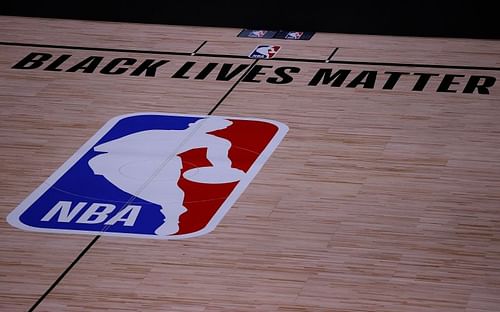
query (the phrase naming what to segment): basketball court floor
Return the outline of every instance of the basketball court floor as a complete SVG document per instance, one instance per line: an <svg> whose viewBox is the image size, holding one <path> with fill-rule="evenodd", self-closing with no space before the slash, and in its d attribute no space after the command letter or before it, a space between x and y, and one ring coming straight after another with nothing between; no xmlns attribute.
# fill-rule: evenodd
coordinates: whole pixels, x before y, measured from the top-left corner
<svg viewBox="0 0 500 312"><path fill-rule="evenodd" d="M308 40L238 37L242 29L116 23L1 16L0 21L0 199L0 311L14 311L441 311L494 312L500 308L500 53L499 40L399 37L316 33ZM225 158L237 163L235 151L227 153L227 144L253 155L246 169L236 170L246 178L236 178L231 192L223 196L202 183L189 189L176 178L186 197L184 204L187 209L190 195L201 212L217 199L221 207L208 222L210 228L199 235L184 235L182 214L179 231L160 235L140 228L153 226L141 217L155 210L157 223L163 216L138 196L128 199L125 210L113 210L119 201L106 191L110 184L102 176L70 174L85 152L102 155L104 172L117 163L100 143L133 117L142 118L141 127L153 133L173 133L173 121L193 124L197 120L226 120L232 127L220 126L217 138L207 130L201 134L226 145ZM141 137L123 148L139 154L143 146L162 146ZM78 193L56 187L68 175ZM151 180L157 177L140 166L130 170ZM190 163L183 158L183 168L210 166ZM211 181L214 189L227 181ZM262 145L257 151L244 144ZM175 160L182 151L174 148Z"/></svg>

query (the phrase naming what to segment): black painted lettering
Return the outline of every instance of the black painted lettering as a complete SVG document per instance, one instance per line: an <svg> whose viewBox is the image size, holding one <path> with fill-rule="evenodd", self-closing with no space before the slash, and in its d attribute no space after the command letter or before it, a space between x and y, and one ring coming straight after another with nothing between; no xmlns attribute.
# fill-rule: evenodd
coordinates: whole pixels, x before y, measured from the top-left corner
<svg viewBox="0 0 500 312"><path fill-rule="evenodd" d="M496 82L496 78L495 77L487 76L478 76L472 75L469 79L463 91L463 93L473 93L477 89L478 94L489 94L490 92L488 88L492 87L495 83Z"/></svg>
<svg viewBox="0 0 500 312"><path fill-rule="evenodd" d="M117 75L125 73L129 68L127 67L122 67L125 66L129 66L134 64L138 60L131 58L115 58L100 70L100 73L104 74ZM122 65L119 67L117 66Z"/></svg>
<svg viewBox="0 0 500 312"><path fill-rule="evenodd" d="M185 75L196 63L197 62L193 62L189 61L190 62L186 62L177 72L172 75L172 78L176 78L187 79L190 77Z"/></svg>
<svg viewBox="0 0 500 312"><path fill-rule="evenodd" d="M437 92L449 92L454 93L458 91L450 89L451 85L457 85L460 83L453 80L456 78L461 77L465 77L465 75L449 74L445 74L438 88L437 87Z"/></svg>
<svg viewBox="0 0 500 312"><path fill-rule="evenodd" d="M317 72L308 84L308 85L312 86L316 86L320 81L323 84L328 84L331 82L331 87L340 87L345 80L351 72L351 70L342 69L332 74L332 69L321 68Z"/></svg>
<svg viewBox="0 0 500 312"><path fill-rule="evenodd" d="M85 73L93 73L97 67L103 59L103 57L97 56L90 56L67 70L67 72L74 72L81 71Z"/></svg>
<svg viewBox="0 0 500 312"><path fill-rule="evenodd" d="M362 87L364 88L368 88L373 89L375 84L377 73L377 71L363 71L357 75L346 87L351 88L355 88L360 85L364 86Z"/></svg>
<svg viewBox="0 0 500 312"><path fill-rule="evenodd" d="M218 64L219 63L209 63L201 72L196 75L194 79L199 79L201 80L206 78L213 70Z"/></svg>
<svg viewBox="0 0 500 312"><path fill-rule="evenodd" d="M167 60L161 60L157 61L153 59L148 59L144 61L129 75L134 76L139 76L145 72L145 76L150 77L155 77L156 75L156 70L161 66L167 63L169 61Z"/></svg>
<svg viewBox="0 0 500 312"><path fill-rule="evenodd" d="M248 64L241 64L233 70L231 71L233 64L225 64L227 63L223 64L221 69L218 74L216 79L220 81L228 81L230 80L239 74L249 66Z"/></svg>
<svg viewBox="0 0 500 312"><path fill-rule="evenodd" d="M62 69L58 67L72 56L71 55L65 54L64 54L60 56L46 67L44 70L49 71L62 71Z"/></svg>
<svg viewBox="0 0 500 312"><path fill-rule="evenodd" d="M260 82L260 80L254 79L259 75L265 75L265 73L261 71L263 70L261 69L268 68L272 68L272 66L266 65L255 65L245 76L242 80L242 81L247 82Z"/></svg>
<svg viewBox="0 0 500 312"><path fill-rule="evenodd" d="M289 83L293 81L293 77L288 73L298 73L300 72L300 68L296 67L277 67L274 72L279 77L270 77L266 80L268 83L275 84L285 84Z"/></svg>
<svg viewBox="0 0 500 312"><path fill-rule="evenodd" d="M412 90L413 91L423 91L423 90L427 84L431 77L435 76L439 76L439 74L425 73L415 73L413 74L419 76L419 77Z"/></svg>
<svg viewBox="0 0 500 312"><path fill-rule="evenodd" d="M35 69L41 66L45 61L49 60L52 56L51 54L47 53L37 53L33 52L29 54L19 62L12 66L13 69Z"/></svg>
<svg viewBox="0 0 500 312"><path fill-rule="evenodd" d="M411 73L405 72L396 72L388 71L384 73L389 75L389 76L383 87L383 89L390 90L392 90L396 84L399 80L402 75L408 75Z"/></svg>

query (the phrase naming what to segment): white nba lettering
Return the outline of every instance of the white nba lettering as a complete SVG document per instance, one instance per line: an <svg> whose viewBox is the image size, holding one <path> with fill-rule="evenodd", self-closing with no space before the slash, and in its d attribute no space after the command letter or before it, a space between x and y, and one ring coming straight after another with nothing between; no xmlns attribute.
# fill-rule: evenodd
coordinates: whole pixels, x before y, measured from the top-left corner
<svg viewBox="0 0 500 312"><path fill-rule="evenodd" d="M69 222L80 212L82 208L84 208L87 202L79 202L72 210L71 207L72 202L68 201L59 201L40 221L49 221L59 212L58 222Z"/></svg>
<svg viewBox="0 0 500 312"><path fill-rule="evenodd" d="M77 223L95 224L103 222L107 217L115 208L116 206L112 204L98 203L93 203L76 222Z"/></svg>
<svg viewBox="0 0 500 312"><path fill-rule="evenodd" d="M129 205L120 211L114 216L105 223L105 225L113 225L117 222L124 222L124 226L133 226L135 223L140 211L141 207L142 206L131 205ZM128 217L125 216L129 213Z"/></svg>
<svg viewBox="0 0 500 312"><path fill-rule="evenodd" d="M72 202L68 201L60 201L55 204L53 208L45 214L41 221L49 221L58 214L57 222L70 223L87 204L87 202L80 202L72 208ZM75 223L95 224L104 222L110 213L115 210L116 206L112 204L100 203L94 203L86 210ZM142 207L135 205L129 205L108 220L104 225L113 225L119 222L123 222L125 226L133 226L135 223Z"/></svg>

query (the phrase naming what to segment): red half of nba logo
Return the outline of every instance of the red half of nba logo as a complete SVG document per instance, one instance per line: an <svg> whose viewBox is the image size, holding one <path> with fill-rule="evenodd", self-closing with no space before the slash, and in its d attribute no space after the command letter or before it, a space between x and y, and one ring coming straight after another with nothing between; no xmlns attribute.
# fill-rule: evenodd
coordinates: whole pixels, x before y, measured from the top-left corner
<svg viewBox="0 0 500 312"><path fill-rule="evenodd" d="M260 119L212 116L178 115L158 113L141 113L117 117L111 120L13 211L8 215L8 223L21 229L46 232L91 234L174 239L188 238L206 234L214 229L259 171L283 138L288 129L285 125L276 121Z"/></svg>
<svg viewBox="0 0 500 312"><path fill-rule="evenodd" d="M277 54L281 47L280 46L272 45L258 45L249 55L250 58L261 59L268 59L272 58Z"/></svg>

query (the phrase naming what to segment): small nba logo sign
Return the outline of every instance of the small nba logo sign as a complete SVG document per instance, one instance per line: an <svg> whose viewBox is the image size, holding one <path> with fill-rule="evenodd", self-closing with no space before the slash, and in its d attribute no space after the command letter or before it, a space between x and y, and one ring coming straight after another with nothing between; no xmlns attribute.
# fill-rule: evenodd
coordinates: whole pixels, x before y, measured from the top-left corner
<svg viewBox="0 0 500 312"><path fill-rule="evenodd" d="M141 113L121 116L111 119L65 163L18 206L7 218L10 224L21 229L44 232L92 234L170 239L180 239L200 236L213 230L255 176L289 130L286 125L271 120L212 116L180 115L157 113Z"/></svg>
<svg viewBox="0 0 500 312"><path fill-rule="evenodd" d="M298 40L301 38L304 33L302 32L288 32L285 37L285 39Z"/></svg>
<svg viewBox="0 0 500 312"><path fill-rule="evenodd" d="M258 45L249 55L250 58L259 59L270 59L274 57L278 52L280 50L280 46L262 45Z"/></svg>
<svg viewBox="0 0 500 312"><path fill-rule="evenodd" d="M253 38L262 38L266 35L267 31L263 30L255 30L251 31L248 35L248 37Z"/></svg>

